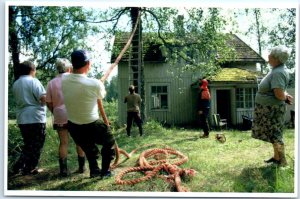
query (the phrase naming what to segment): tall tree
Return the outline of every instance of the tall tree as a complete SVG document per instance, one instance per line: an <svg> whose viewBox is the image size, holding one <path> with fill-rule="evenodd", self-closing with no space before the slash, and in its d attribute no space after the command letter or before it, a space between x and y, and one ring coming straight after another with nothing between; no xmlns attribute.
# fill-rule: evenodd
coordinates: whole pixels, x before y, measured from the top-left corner
<svg viewBox="0 0 300 199"><path fill-rule="evenodd" d="M37 69L39 69L39 76L41 79L46 81L53 77L54 70L53 66L54 60L58 57L67 57L74 48L83 47L87 47L87 46L84 40L88 35L88 33L92 33L96 31L85 22L82 22L88 14L80 7L58 7L52 6L48 7L42 6L9 6L9 51L12 57L12 68L10 68L15 77L18 78L18 65L20 61L20 57L23 56L29 57L37 63Z"/></svg>
<svg viewBox="0 0 300 199"><path fill-rule="evenodd" d="M295 68L295 60L296 42L295 44L296 38L296 9L294 8L290 8L288 9L274 9L274 11L276 11L280 13L279 15L279 19L278 23L270 32L270 41L274 46L277 45L284 45L291 49L291 57L286 64L288 68Z"/></svg>
<svg viewBox="0 0 300 199"><path fill-rule="evenodd" d="M268 31L264 23L264 20L262 19L261 10L262 9L256 8L252 9L245 9L247 15L253 16L254 19L252 24L250 24L248 31L246 34L247 35L253 34L256 39L258 50L259 55L262 56L262 50L266 48L267 42L262 38L268 34ZM265 68L266 68L266 65L262 65L261 68L261 73L263 73Z"/></svg>
<svg viewBox="0 0 300 199"><path fill-rule="evenodd" d="M284 45L288 47L290 49L291 53L290 57L287 62L286 65L290 70L291 68L291 77L290 86L293 87L295 86L295 70L297 69L295 59L296 61L296 9L294 8L291 8L287 9L273 9L276 11L280 11L281 13L279 16L279 22L270 33L270 41L274 46L279 45Z"/></svg>

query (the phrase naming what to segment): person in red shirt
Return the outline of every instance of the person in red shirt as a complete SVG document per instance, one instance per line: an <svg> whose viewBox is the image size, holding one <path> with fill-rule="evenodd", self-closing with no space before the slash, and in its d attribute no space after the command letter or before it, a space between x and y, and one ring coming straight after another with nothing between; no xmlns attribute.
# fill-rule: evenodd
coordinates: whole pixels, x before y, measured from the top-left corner
<svg viewBox="0 0 300 199"><path fill-rule="evenodd" d="M200 136L200 138L208 138L209 136L209 131L208 116L210 108L210 102L211 96L208 87L208 81L205 79L199 79L199 81L197 84L192 84L192 85L195 89L195 85L196 85L196 87L199 91L199 98L197 102L197 111L200 117L200 121L201 127L203 130L203 135Z"/></svg>

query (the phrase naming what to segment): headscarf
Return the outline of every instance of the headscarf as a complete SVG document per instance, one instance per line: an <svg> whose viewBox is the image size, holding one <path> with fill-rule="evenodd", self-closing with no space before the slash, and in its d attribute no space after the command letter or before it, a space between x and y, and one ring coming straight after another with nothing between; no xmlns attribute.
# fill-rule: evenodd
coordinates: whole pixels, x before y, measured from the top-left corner
<svg viewBox="0 0 300 199"><path fill-rule="evenodd" d="M209 90L207 86L208 86L208 81L206 79L202 79L201 81L202 83L200 87L200 89L202 89L201 95L201 99L211 100L209 99L211 98Z"/></svg>

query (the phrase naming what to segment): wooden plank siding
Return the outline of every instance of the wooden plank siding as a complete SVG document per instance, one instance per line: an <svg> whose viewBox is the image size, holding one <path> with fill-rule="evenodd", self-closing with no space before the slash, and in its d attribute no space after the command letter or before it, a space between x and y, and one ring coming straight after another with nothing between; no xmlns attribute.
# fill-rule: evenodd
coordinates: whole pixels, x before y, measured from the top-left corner
<svg viewBox="0 0 300 199"><path fill-rule="evenodd" d="M198 116L196 111L197 95L197 90L190 87L191 83L201 76L191 72L180 73L174 66L170 67L167 63L150 62L146 62L144 67L145 99L146 114L147 120L154 120L171 125L179 125L196 124ZM226 119L228 119L233 126L239 126L243 123L241 115L251 116L253 113L253 108L244 109L240 108L237 108L236 93L236 88L256 88L258 84L254 81L246 81L242 82L228 81L212 81L209 86L211 94L211 107L209 115L210 122L212 125L212 114L218 113L217 101L222 100L222 96L217 96L217 91L226 91L227 97L227 102L226 106L230 106L230 112ZM126 105L124 102L124 98L128 93L129 82L128 77L128 67L127 63L120 63L118 67L118 112L119 124L126 124ZM168 86L168 110L151 110L151 86ZM295 109L295 105L291 106L287 106L287 112L285 120L290 121L290 111ZM287 91L295 97L295 89L290 89ZM228 108L221 105L219 108ZM180 74L180 78L175 77Z"/></svg>
<svg viewBox="0 0 300 199"><path fill-rule="evenodd" d="M189 72L182 74L180 78L174 77L170 73L176 74L176 67L174 71L168 65L159 63L145 63L144 71L145 93L145 99L146 112L147 120L155 120L172 125L188 124L196 122L196 96L197 98L196 90L192 89L190 85L195 80L192 80L193 74ZM118 115L120 124L126 124L126 105L124 102L124 98L128 93L128 88L129 84L128 77L128 66L125 62L118 65L118 95L119 93L118 102ZM155 85L161 86L160 85L168 86L168 110L150 110L151 96L151 86Z"/></svg>

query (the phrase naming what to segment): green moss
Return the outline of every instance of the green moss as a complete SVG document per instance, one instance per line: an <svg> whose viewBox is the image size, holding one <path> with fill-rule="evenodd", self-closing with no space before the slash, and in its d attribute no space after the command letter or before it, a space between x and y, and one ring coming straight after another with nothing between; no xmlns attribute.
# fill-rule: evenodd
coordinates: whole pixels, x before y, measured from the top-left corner
<svg viewBox="0 0 300 199"><path fill-rule="evenodd" d="M243 69L235 68L223 68L220 72L210 78L208 78L212 81L250 81L256 81L256 77L259 76L259 73Z"/></svg>

